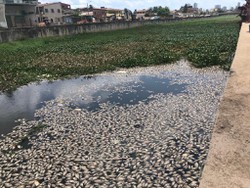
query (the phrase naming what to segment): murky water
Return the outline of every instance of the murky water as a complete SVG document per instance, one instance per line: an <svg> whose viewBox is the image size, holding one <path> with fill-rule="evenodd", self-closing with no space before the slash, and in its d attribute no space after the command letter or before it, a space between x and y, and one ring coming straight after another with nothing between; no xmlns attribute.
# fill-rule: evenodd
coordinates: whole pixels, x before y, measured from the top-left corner
<svg viewBox="0 0 250 188"><path fill-rule="evenodd" d="M134 185L149 187L160 187L177 185L181 187L198 187L201 173L206 159L216 112L228 73L216 68L197 69L191 68L187 62L181 61L171 65L129 69L124 71L100 74L93 77L83 77L75 79L56 81L52 83L44 82L23 87L12 93L5 93L0 96L0 126L2 135L11 132L0 140L0 147L4 154L0 156L0 163L3 167L2 173L6 179L0 178L0 182L8 182L14 185L19 185L23 180L29 182L37 180L41 187L48 187L56 181L58 186L68 185L86 187L92 185L99 187L104 185L108 187ZM22 164L22 172L9 175L9 172L15 172L18 164ZM26 118L26 120L21 120L11 133L15 119ZM48 169L56 173L50 174L44 173ZM101 181L93 182L94 178ZM72 169L75 175L72 177ZM25 121L34 119L36 121ZM80 173L79 169L85 173ZM135 179L135 181L126 181Z"/></svg>
<svg viewBox="0 0 250 188"><path fill-rule="evenodd" d="M140 103L138 102L143 102L147 103L152 100L149 96L153 94L157 94L162 93L164 94L169 93L177 94L185 92L185 88L186 84L171 84L169 79L163 79L155 77L149 76L144 75L139 77L139 82L130 82L126 83L126 87L128 87L132 90L119 91L115 91L112 87L107 90L101 89L97 90L96 92L92 94L92 102L90 101L85 102L84 99L80 100L76 100L72 103L72 107L79 108L83 108L87 109L91 111L95 111L99 109L101 104L106 103L113 105L121 106L126 105L132 105ZM120 85L119 84L115 87L123 87L124 83Z"/></svg>
<svg viewBox="0 0 250 188"><path fill-rule="evenodd" d="M16 120L21 119L31 120L34 119L34 114L35 110L41 108L45 102L59 97L65 97L74 98L70 104L72 108L84 108L93 111L100 109L100 104L104 103L108 103L112 105L131 105L139 103L140 101L146 103L150 101L150 95L155 94L164 93L162 94L171 93L176 94L184 92L187 84L171 84L171 79L165 78L161 78L148 74L136 75L130 75L132 78L122 80L115 77L117 76L108 74L109 75L101 75L93 77L81 77L76 79L53 81L55 82L48 82L34 83L27 86L24 86L11 93L4 93L0 95L0 134L4 134L9 133L16 124ZM89 95L87 100L81 96L81 90L78 89L85 85L96 86L94 87L89 87ZM115 88L121 88L125 86L131 90L118 90ZM120 75L126 77L129 75ZM89 100L90 96L91 100Z"/></svg>

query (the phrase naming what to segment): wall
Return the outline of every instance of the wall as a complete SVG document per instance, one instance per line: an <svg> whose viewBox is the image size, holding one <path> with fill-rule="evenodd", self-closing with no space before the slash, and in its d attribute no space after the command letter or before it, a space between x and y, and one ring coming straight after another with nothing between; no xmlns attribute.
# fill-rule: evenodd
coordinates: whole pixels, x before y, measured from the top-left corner
<svg viewBox="0 0 250 188"><path fill-rule="evenodd" d="M159 24L168 22L173 21L180 21L177 19L175 20L152 20L144 21L124 22L102 23L97 23L78 25L70 25L52 26L44 27L22 28L13 28L6 30L0 30L0 43L5 42L10 42L23 39L32 38L38 38L55 36L59 36L72 35L81 33L92 32L107 31L123 29L138 27L145 25Z"/></svg>

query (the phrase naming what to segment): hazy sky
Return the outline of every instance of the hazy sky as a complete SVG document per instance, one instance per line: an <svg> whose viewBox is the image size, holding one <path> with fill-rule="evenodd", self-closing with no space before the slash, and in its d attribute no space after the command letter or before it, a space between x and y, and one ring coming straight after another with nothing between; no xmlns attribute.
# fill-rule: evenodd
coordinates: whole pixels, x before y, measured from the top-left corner
<svg viewBox="0 0 250 188"><path fill-rule="evenodd" d="M98 8L102 6L106 7L124 9L124 8L128 8L132 10L137 9L146 9L150 7L157 6L168 6L171 10L178 9L185 4L188 3L192 5L195 3L198 3L198 7L201 8L208 9L212 8L216 5L226 6L228 8L235 7L239 1L241 4L245 3L245 0L61 0L61 2L71 4L72 8L82 7L86 7L88 3L89 4L93 5L94 7L98 7ZM57 2L57 0L41 0L42 3Z"/></svg>

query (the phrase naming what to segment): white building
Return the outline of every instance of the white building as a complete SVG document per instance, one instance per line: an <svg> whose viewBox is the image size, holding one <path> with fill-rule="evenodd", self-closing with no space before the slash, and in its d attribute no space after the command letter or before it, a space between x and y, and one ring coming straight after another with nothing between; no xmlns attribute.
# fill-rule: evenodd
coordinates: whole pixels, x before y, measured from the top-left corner
<svg viewBox="0 0 250 188"><path fill-rule="evenodd" d="M197 9L198 8L198 4L196 3L194 3L194 7L193 8Z"/></svg>
<svg viewBox="0 0 250 188"><path fill-rule="evenodd" d="M44 22L59 25L65 23L69 23L72 21L70 20L69 20L68 16L71 15L71 6L68 4L63 3L59 2L55 2L57 3L51 3L41 4L37 5L36 10L36 16L37 22Z"/></svg>
<svg viewBox="0 0 250 188"><path fill-rule="evenodd" d="M145 15L147 11L148 10L145 9L141 10L137 10L136 13L136 19L140 20L144 20L145 19Z"/></svg>
<svg viewBox="0 0 250 188"><path fill-rule="evenodd" d="M227 7L225 6L221 8L223 9L222 10L225 12L227 11Z"/></svg>
<svg viewBox="0 0 250 188"><path fill-rule="evenodd" d="M221 9L221 5L215 5L215 9L218 9L216 10Z"/></svg>

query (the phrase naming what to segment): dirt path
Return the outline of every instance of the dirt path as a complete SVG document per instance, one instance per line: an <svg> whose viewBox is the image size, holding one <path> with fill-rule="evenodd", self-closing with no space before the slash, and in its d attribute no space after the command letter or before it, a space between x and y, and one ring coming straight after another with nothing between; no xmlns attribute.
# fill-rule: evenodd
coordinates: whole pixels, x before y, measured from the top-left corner
<svg viewBox="0 0 250 188"><path fill-rule="evenodd" d="M250 34L248 31L249 24L243 24L241 30L236 53L231 69L232 73L228 81L221 103L216 124L214 128L208 159L202 177L200 188L250 188Z"/></svg>

